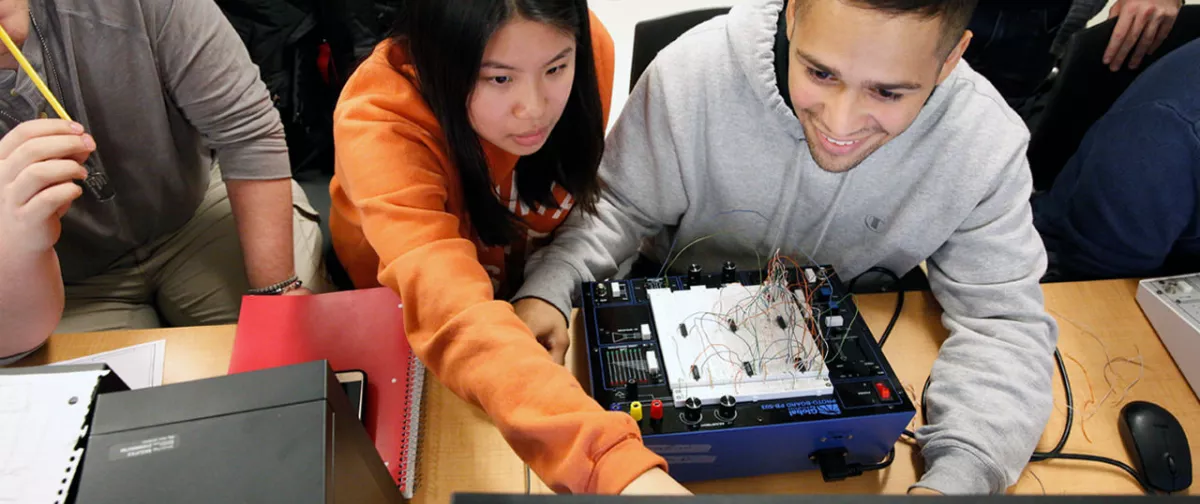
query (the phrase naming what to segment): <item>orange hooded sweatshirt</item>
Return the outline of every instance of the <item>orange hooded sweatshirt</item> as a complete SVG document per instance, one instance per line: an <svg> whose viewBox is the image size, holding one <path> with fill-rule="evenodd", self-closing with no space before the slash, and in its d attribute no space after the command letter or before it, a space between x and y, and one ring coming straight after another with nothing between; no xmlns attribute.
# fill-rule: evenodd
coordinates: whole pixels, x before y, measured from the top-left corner
<svg viewBox="0 0 1200 504"><path fill-rule="evenodd" d="M450 162L438 122L419 92L418 81L404 46L391 40L382 42L347 82L335 113L336 174L331 185L332 211L330 224L335 250L357 288L382 284L398 292L403 301L406 330L415 353L447 388L485 411L517 454L556 492L617 493L651 467L667 467L664 460L643 446L637 425L628 414L603 410L564 367L556 365L506 301L495 300L495 292L521 277L516 268L537 245L531 237L547 237L567 215L571 199L560 186L554 190L562 209L523 208L514 193L513 171L518 158L482 140L497 191L531 225L524 238L507 247L484 247L470 228L457 170ZM606 123L611 99L614 56L612 38L593 14L590 26Z"/></svg>

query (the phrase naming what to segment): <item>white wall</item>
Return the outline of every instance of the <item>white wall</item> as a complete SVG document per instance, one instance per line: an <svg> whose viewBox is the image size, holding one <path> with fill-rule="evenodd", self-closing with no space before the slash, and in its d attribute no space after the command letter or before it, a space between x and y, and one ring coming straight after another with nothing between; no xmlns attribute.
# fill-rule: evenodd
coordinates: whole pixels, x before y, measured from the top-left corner
<svg viewBox="0 0 1200 504"><path fill-rule="evenodd" d="M680 12L736 4L739 0L589 0L589 6L606 26L614 40L616 58L614 82L614 93L610 118L610 127L615 121L627 97L632 53L632 41L635 25L642 20L652 19ZM1109 5L1090 23L1093 24L1107 20L1108 10L1117 0L1109 0ZM1200 4L1200 0L1187 0L1187 4Z"/></svg>

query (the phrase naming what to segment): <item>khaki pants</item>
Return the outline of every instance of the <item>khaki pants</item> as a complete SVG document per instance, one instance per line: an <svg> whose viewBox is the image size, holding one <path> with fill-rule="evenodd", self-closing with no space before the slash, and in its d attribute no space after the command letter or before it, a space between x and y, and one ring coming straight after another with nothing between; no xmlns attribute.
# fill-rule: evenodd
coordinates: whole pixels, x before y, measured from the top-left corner
<svg viewBox="0 0 1200 504"><path fill-rule="evenodd" d="M181 229L125 256L111 270L81 282L66 285L66 304L62 319L54 332L63 333L236 323L239 314L241 298L249 288L241 247L225 184L221 180L218 170L214 169L212 182L200 207L193 218ZM318 222L319 216L311 207L300 186L293 181L294 220L294 250L297 274L307 287L317 292L326 290L321 258L322 238Z"/></svg>

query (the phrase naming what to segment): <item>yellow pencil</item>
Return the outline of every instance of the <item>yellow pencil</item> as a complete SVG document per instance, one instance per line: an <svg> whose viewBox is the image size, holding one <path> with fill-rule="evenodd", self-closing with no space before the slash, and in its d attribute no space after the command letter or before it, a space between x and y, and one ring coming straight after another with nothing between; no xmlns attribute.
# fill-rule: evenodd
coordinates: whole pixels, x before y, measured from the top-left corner
<svg viewBox="0 0 1200 504"><path fill-rule="evenodd" d="M36 87L50 104L60 118L70 121L72 120L60 103L54 96L13 41L7 32L0 25L0 38L23 70L29 77Z"/></svg>

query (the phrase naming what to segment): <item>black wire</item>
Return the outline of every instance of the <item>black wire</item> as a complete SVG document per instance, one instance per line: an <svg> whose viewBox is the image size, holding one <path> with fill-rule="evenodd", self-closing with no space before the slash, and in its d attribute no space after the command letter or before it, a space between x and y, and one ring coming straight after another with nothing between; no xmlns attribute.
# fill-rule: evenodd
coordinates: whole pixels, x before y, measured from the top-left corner
<svg viewBox="0 0 1200 504"><path fill-rule="evenodd" d="M902 290L898 290L896 304L893 315L881 336L880 335L879 344L881 348L886 342L902 311L904 302L905 292Z"/></svg>
<svg viewBox="0 0 1200 504"><path fill-rule="evenodd" d="M878 343L881 349L886 342L890 334L902 313L905 293L900 287L900 279L893 271L880 267L873 267L858 276L857 276L849 282L847 288L851 293L855 284L862 275L871 272L881 273L892 278L897 288L897 299L893 314L888 324L880 337ZM890 466L893 462L895 458L895 450L894 446L888 453L883 461L875 464L868 464L864 465L859 468L862 472L881 470Z"/></svg>
<svg viewBox="0 0 1200 504"><path fill-rule="evenodd" d="M1037 462L1054 459L1061 459L1093 462L1107 464L1121 469L1130 475L1141 487L1145 493L1150 494L1156 493L1148 485L1137 471L1128 465L1120 461L1106 457L1084 454L1064 453L1060 453L1036 455L1031 460L1031 462Z"/></svg>
<svg viewBox="0 0 1200 504"><path fill-rule="evenodd" d="M1034 457L1052 455L1061 453L1066 444L1073 425L1074 413L1074 406L1073 393L1064 360L1060 351L1056 347L1054 355L1065 392L1067 407L1066 419L1064 429L1057 444L1048 452L1033 452ZM1031 462L1038 461L1031 457Z"/></svg>
<svg viewBox="0 0 1200 504"><path fill-rule="evenodd" d="M1048 452L1034 452L1030 459L1030 463L1056 459L1061 459L1085 461L1108 464L1121 469L1131 476L1147 494L1153 494L1154 492L1138 472L1125 463L1106 457L1084 454L1064 453L1063 451L1073 425L1074 411L1074 403L1073 394L1064 360L1057 347L1054 354L1065 391L1067 406L1067 414L1063 432L1058 443Z"/></svg>
<svg viewBox="0 0 1200 504"><path fill-rule="evenodd" d="M1129 474L1147 494L1155 493L1138 472L1127 464L1110 458L1094 455L1067 453L1063 452L1073 426L1074 416L1074 397L1064 359L1057 347L1053 353L1064 390L1067 406L1066 419L1062 433L1057 443L1051 450L1044 452L1034 452L1030 459L1030 463L1056 459L1083 461L1107 464L1118 468ZM881 273L892 278L897 286L897 303L892 317L880 338L878 343L881 349L886 342L903 309L904 291L899 288L900 278L893 272L883 267L874 267L866 271ZM885 469L893 463L896 449L892 448L883 461L858 467L863 472ZM927 410L925 398L931 383L931 375L925 382L920 396L922 422L927 424ZM914 432L904 429L901 434L915 440L916 436ZM862 274L849 281L848 289L853 292L854 285Z"/></svg>
<svg viewBox="0 0 1200 504"><path fill-rule="evenodd" d="M1073 425L1074 413L1074 398L1064 360L1060 351L1056 348L1054 355L1066 394L1067 414L1063 432L1054 448L1046 452L1034 452L1030 459L1030 463L1058 459L1084 461L1108 464L1123 470L1135 480L1147 494L1155 493L1137 471L1125 463L1109 458L1095 455L1066 453L1062 452L1067 442ZM931 381L928 377L921 394L921 414L923 423L927 422L925 397ZM915 440L915 433L906 429L901 434Z"/></svg>
<svg viewBox="0 0 1200 504"><path fill-rule="evenodd" d="M889 467L893 462L895 458L895 450L893 447L888 453L883 460L878 463L862 465L859 469L863 472L879 470Z"/></svg>
<svg viewBox="0 0 1200 504"><path fill-rule="evenodd" d="M879 267L872 267L865 272L853 278L846 287L850 292L854 292L854 287L857 281L864 275L872 272L884 274L892 279L897 290L897 295L896 306L893 314L888 324L878 340L880 348L885 344L900 316L903 308L905 293L900 285L901 281L898 275L887 268Z"/></svg>

